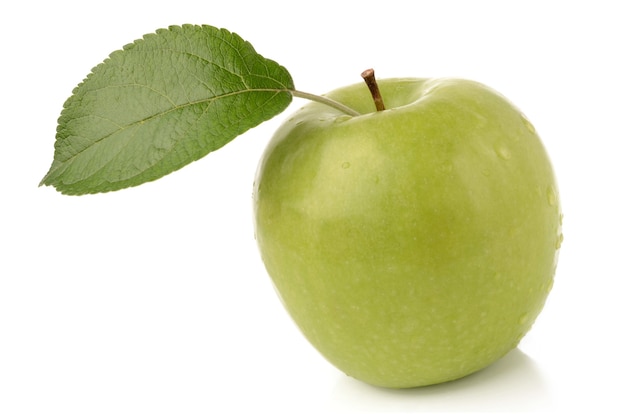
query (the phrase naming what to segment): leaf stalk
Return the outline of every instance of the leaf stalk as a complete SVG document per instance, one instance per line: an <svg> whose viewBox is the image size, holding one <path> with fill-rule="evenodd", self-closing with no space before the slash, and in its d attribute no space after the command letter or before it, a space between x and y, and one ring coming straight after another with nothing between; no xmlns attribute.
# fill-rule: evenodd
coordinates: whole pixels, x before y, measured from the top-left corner
<svg viewBox="0 0 626 414"><path fill-rule="evenodd" d="M326 97L296 90L290 90L289 92L295 97L306 99L327 105L344 113L351 116L358 116L362 114L349 107L339 102Z"/></svg>

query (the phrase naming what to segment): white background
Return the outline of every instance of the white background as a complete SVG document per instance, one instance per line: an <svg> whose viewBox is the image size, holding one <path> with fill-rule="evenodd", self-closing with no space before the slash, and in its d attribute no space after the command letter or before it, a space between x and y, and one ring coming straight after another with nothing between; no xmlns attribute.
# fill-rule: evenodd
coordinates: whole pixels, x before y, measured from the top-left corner
<svg viewBox="0 0 626 414"><path fill-rule="evenodd" d="M625 83L626 14L620 1L360 1L273 2L269 1L136 1L79 2L62 1L2 2L1 30L0 269L0 413L112 413L301 412L579 411L624 413L624 299L626 218L624 196L626 122ZM87 197L68 197L37 185L52 161L56 120L73 87L111 52L157 28L186 22L229 28L251 42L258 52L287 66L300 90L319 94L360 80L360 71L373 66L379 77L410 76L422 77L459 76L481 81L502 92L526 113L542 136L558 176L564 213L564 241L554 289L534 327L514 352L484 371L451 384L401 391L378 389L349 379L332 367L304 340L283 309L258 258L251 223L251 187L258 159L271 134L285 117L305 102L297 99L285 113L236 139L229 146L159 181L121 192Z"/></svg>

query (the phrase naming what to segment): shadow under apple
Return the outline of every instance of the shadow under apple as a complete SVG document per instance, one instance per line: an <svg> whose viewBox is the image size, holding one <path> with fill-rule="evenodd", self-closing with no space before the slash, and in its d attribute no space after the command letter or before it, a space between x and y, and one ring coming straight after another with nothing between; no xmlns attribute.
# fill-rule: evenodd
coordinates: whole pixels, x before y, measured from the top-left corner
<svg viewBox="0 0 626 414"><path fill-rule="evenodd" d="M332 408L358 411L375 412L468 412L476 411L485 412L518 412L538 408L545 408L550 405L550 396L540 371L534 361L517 347L489 367L461 379L441 384L411 389L388 389L371 386L345 376L338 381L328 403Z"/></svg>

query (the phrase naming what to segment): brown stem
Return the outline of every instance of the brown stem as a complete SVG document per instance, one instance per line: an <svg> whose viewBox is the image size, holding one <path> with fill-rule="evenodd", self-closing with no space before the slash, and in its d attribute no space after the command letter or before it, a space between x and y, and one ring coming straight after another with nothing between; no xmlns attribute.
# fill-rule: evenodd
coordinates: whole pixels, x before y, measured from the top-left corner
<svg viewBox="0 0 626 414"><path fill-rule="evenodd" d="M377 111L381 111L385 110L384 103L377 83L375 77L373 69L368 69L363 71L361 75L368 87L374 101L375 105Z"/></svg>

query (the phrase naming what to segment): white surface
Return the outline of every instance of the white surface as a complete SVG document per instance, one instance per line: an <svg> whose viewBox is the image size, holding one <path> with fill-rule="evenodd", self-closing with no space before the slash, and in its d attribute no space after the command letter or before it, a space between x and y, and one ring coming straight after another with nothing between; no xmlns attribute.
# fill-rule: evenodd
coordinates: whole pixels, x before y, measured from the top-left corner
<svg viewBox="0 0 626 414"><path fill-rule="evenodd" d="M0 259L0 413L116 413L285 412L319 412L558 411L622 412L626 407L623 396L624 350L624 239L625 116L624 12L619 1L368 2L162 1L81 3L61 0L53 2L2 4L1 172ZM459 76L475 79L496 88L523 109L542 136L557 171L565 217L561 259L553 292L533 329L514 352L483 372L453 383L421 389L398 391L376 389L346 378L327 363L305 341L284 312L259 261L252 234L250 198L253 175L263 147L282 119L305 102L297 100L284 114L245 134L222 150L155 183L117 193L86 197L67 197L37 185L52 161L56 118L73 87L110 52L159 27L185 23L201 23L228 28L251 42L260 53L288 67L299 89L318 94L359 80L361 70L374 66L379 77L408 76Z"/></svg>

